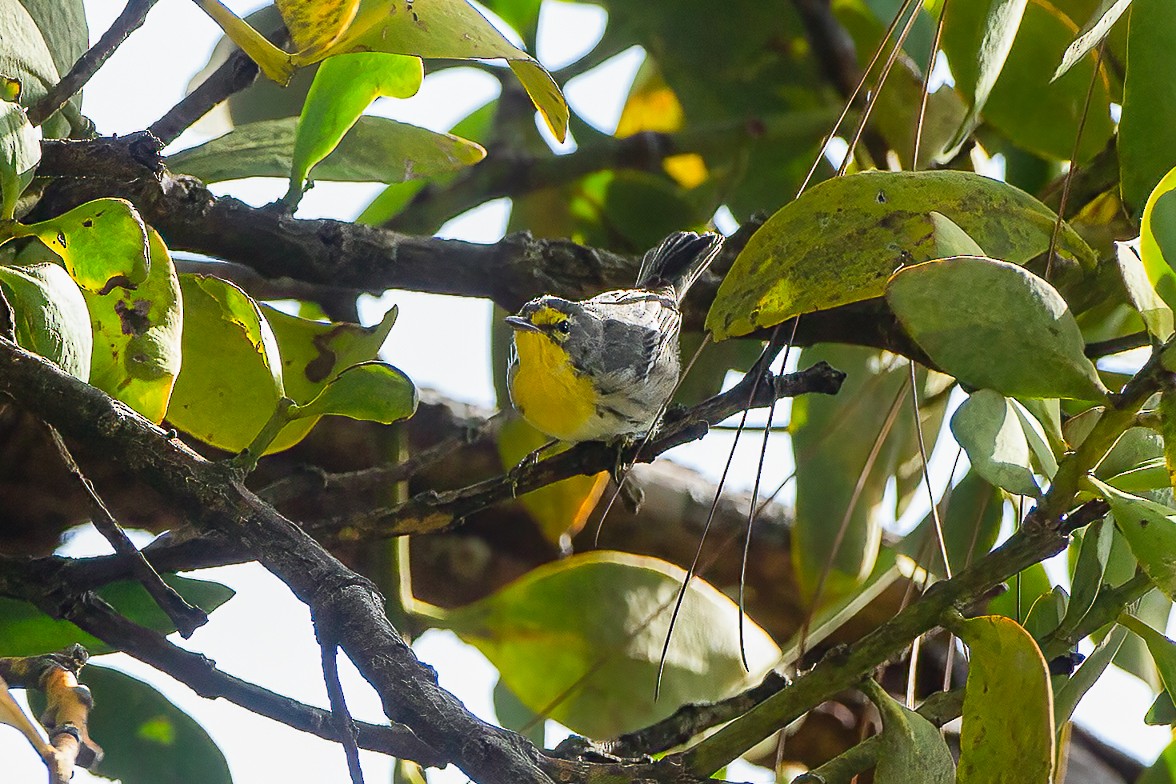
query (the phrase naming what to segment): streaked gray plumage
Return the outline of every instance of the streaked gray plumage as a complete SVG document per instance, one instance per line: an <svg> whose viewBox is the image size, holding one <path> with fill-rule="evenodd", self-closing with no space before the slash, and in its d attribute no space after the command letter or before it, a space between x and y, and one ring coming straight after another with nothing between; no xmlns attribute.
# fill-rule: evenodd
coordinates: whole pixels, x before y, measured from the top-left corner
<svg viewBox="0 0 1176 784"><path fill-rule="evenodd" d="M548 409L546 419L529 415L515 386L520 368L520 354L513 340L508 377L512 399L528 421L547 434L568 441L596 440L648 432L653 426L678 381L680 366L678 343L681 321L679 306L683 296L721 249L722 236L678 231L644 256L635 288L606 292L579 303L547 295L529 302L507 322L519 332L541 332L565 351L575 376L590 379L595 395L592 412L584 422L570 413L566 422ZM570 384L556 389L563 394L575 394L580 385ZM544 358L561 355L542 353ZM577 408L569 403L569 412Z"/></svg>

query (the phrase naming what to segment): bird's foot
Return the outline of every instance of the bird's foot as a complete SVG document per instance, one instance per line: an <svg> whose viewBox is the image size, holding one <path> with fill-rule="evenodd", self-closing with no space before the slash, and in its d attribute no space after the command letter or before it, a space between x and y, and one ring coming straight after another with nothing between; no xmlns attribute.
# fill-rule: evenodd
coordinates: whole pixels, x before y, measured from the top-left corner
<svg viewBox="0 0 1176 784"><path fill-rule="evenodd" d="M512 498L517 497L518 493L518 484L522 477L522 474L538 463L543 453L549 450L560 442L557 440L553 440L546 443L529 453L512 468L507 473L507 477L510 484Z"/></svg>

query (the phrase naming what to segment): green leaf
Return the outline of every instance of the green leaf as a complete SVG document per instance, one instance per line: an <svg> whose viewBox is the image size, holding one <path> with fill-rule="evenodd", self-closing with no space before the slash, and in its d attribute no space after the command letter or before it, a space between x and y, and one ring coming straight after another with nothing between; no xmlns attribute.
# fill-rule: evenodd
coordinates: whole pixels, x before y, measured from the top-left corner
<svg viewBox="0 0 1176 784"><path fill-rule="evenodd" d="M88 25L83 0L19 0L40 32L50 53L57 72L65 75L89 47ZM71 99L80 109L80 92Z"/></svg>
<svg viewBox="0 0 1176 784"><path fill-rule="evenodd" d="M283 201L290 205L296 204L304 190L304 183L314 167L331 153L373 100L382 96L405 98L412 96L419 90L423 77L423 66L420 58L379 52L364 52L333 56L322 63L311 86L297 124L290 174L290 188Z"/></svg>
<svg viewBox="0 0 1176 784"><path fill-rule="evenodd" d="M124 199L105 198L88 202L54 218L22 227L18 236L35 236L61 259L69 273L79 285L88 290L101 293L113 286L137 285L146 279L150 260L148 238L145 224L132 204Z"/></svg>
<svg viewBox="0 0 1176 784"><path fill-rule="evenodd" d="M17 200L31 181L40 160L40 132L29 124L23 109L18 104L7 101L0 101L0 220L13 219ZM15 0L1 0L6 3Z"/></svg>
<svg viewBox="0 0 1176 784"><path fill-rule="evenodd" d="M1169 693L1165 690L1158 695L1144 716L1144 723L1152 726L1161 725L1176 725L1176 705Z"/></svg>
<svg viewBox="0 0 1176 784"><path fill-rule="evenodd" d="M442 134L382 117L361 116L332 152L313 168L314 179L320 181L354 181L396 183L453 172L478 162L485 157L485 148L451 134ZM289 177L297 120L291 117L246 124L213 140L168 157L167 166L174 172L194 176L208 183L251 177Z"/></svg>
<svg viewBox="0 0 1176 784"><path fill-rule="evenodd" d="M275 337L282 361L282 376L285 395L300 405L310 402L346 368L375 359L397 318L398 311L395 305L387 311L379 323L367 328L356 324L315 321L290 315L264 304L261 310ZM306 416L287 425L270 445L270 451L281 451L301 441L317 423L319 416Z"/></svg>
<svg viewBox="0 0 1176 784"><path fill-rule="evenodd" d="M496 717L503 728L520 733L539 748L545 747L545 719L525 705L503 682L500 678L496 683L492 694Z"/></svg>
<svg viewBox="0 0 1176 784"><path fill-rule="evenodd" d="M1008 403L1010 407L1015 413L1031 451L1036 466L1039 472L1052 480L1058 469L1057 459L1049 438L1042 423L1017 400L1009 398Z"/></svg>
<svg viewBox="0 0 1176 784"><path fill-rule="evenodd" d="M54 362L65 371L84 381L90 377L93 340L86 302L77 285L62 268L54 264L38 264L25 267L0 267L0 288L14 311L16 340L19 345Z"/></svg>
<svg viewBox="0 0 1176 784"><path fill-rule="evenodd" d="M955 780L955 766L953 757L938 727L919 714L901 705L872 680L866 680L864 691L878 709L884 724L874 780L878 784L907 784L912 781L921 784L953 784Z"/></svg>
<svg viewBox="0 0 1176 784"><path fill-rule="evenodd" d="M182 307L180 285L169 251L157 233L149 228L150 267L147 278L134 289L116 288L104 295L83 291L91 318L95 347L90 383L130 406L153 422L162 422L174 384L181 367Z"/></svg>
<svg viewBox="0 0 1176 784"><path fill-rule="evenodd" d="M323 51L337 40L342 35L354 18L360 4L359 0L276 0L275 4L279 10L294 46L301 56L307 57Z"/></svg>
<svg viewBox="0 0 1176 784"><path fill-rule="evenodd" d="M1176 303L1176 167L1164 175L1149 195L1142 214L1139 245L1139 255L1148 278L1161 298L1170 306Z"/></svg>
<svg viewBox="0 0 1176 784"><path fill-rule="evenodd" d="M1066 73L1074 65L1079 62L1104 39L1114 25L1130 5L1131 0L1102 0L1098 8L1086 23L1064 53L1061 61L1051 80L1056 80Z"/></svg>
<svg viewBox="0 0 1176 784"><path fill-rule="evenodd" d="M100 740L105 754L95 772L105 777L116 778L124 784L179 784L193 780L196 771L201 784L231 784L232 779L225 757L202 726L170 702L166 696L142 681L112 669L91 665L83 670L80 679L92 692L95 707L89 718L88 730L91 735Z"/></svg>
<svg viewBox="0 0 1176 784"><path fill-rule="evenodd" d="M974 470L987 481L1014 494L1038 497L1041 491L1030 465L1030 448L1024 432L1009 399L989 389L981 389L971 395L958 408L951 420L951 429L961 447L966 451Z"/></svg>
<svg viewBox="0 0 1176 784"><path fill-rule="evenodd" d="M182 368L174 386L166 417L176 427L211 445L232 452L238 452L248 446L271 416L283 394L282 370L279 352L272 330L253 300L235 285L216 278L198 275L180 275L183 303Z"/></svg>
<svg viewBox="0 0 1176 784"><path fill-rule="evenodd" d="M1022 624L1026 632L1036 640L1041 640L1058 629L1065 615L1069 598L1065 589L1060 586L1054 586L1049 592L1039 596L1030 609Z"/></svg>
<svg viewBox="0 0 1176 784"><path fill-rule="evenodd" d="M403 0L370 0L361 10L351 29L332 50L340 52L361 48L431 58L462 59L505 59L539 111L555 138L562 142L566 135L569 112L565 99L552 78L534 59L505 39L493 25L465 0L435 0L414 5Z"/></svg>
<svg viewBox="0 0 1176 784"><path fill-rule="evenodd" d="M1119 489L1133 493L1140 493L1168 488L1172 488L1172 478L1164 458L1153 458L1142 463L1137 466L1106 478L1107 483Z"/></svg>
<svg viewBox="0 0 1176 784"><path fill-rule="evenodd" d="M0 0L0 30L5 31L0 41L0 73L7 77L18 80L22 86L21 103L28 108L46 95L49 89L60 81L60 74L46 41L46 37L38 27L37 17L44 18L42 13L31 14L25 5L25 0ZM55 116L42 129L45 135L52 138L65 135L69 125Z"/></svg>
<svg viewBox="0 0 1176 784"><path fill-rule="evenodd" d="M675 599L685 575L682 569L657 559L618 552L583 553L537 568L484 599L451 612L441 623L481 650L498 669L504 682L530 710L541 711L575 731L591 737L610 737L652 723L672 713L680 703L717 700L758 682L780 655L780 650L760 627L745 620L746 652L752 673L744 672L739 652L738 609L731 600L698 577L691 581L676 624L664 672L660 700L653 700L658 663Z"/></svg>
<svg viewBox="0 0 1176 784"><path fill-rule="evenodd" d="M19 600L0 598L0 656L23 656L36 655L80 643L93 655L110 652L115 649L67 621L54 619L43 613L33 605ZM120 581L101 588L97 594L129 620L165 634L175 631L174 625L140 584L132 581ZM210 613L234 596L233 590L219 583L167 574L162 579L190 602Z"/></svg>
<svg viewBox="0 0 1176 784"><path fill-rule="evenodd" d="M958 147L978 124L981 113L999 77L1012 48L1026 8L1027 0L990 0L980 3L971 3L970 13L967 19L961 19L959 12L947 16L944 45L951 59L956 85L971 102L971 107L952 147Z"/></svg>
<svg viewBox="0 0 1176 784"><path fill-rule="evenodd" d="M1174 331L1173 311L1157 291L1140 256L1134 247L1128 243L1116 242L1116 263L1129 303L1140 315L1149 333L1158 341L1166 341ZM1158 281L1167 288L1171 287L1176 295L1176 271L1164 264Z"/></svg>
<svg viewBox="0 0 1176 784"><path fill-rule="evenodd" d="M1176 51L1171 44L1176 38L1176 6L1166 0L1134 0L1128 30L1126 77L1124 81L1122 110L1118 135L1120 183L1123 200L1129 209L1137 209L1160 180L1176 163L1176 149L1167 141L1171 128L1176 126L1176 81L1169 77L1176 69Z"/></svg>
<svg viewBox="0 0 1176 784"><path fill-rule="evenodd" d="M1080 544L1071 582L1072 594L1062 624L1069 629L1076 629L1083 618L1093 605L1103 585L1103 579L1110 556L1114 538L1114 524L1105 520L1099 520L1086 528L1081 537Z"/></svg>
<svg viewBox="0 0 1176 784"><path fill-rule="evenodd" d="M1156 666L1165 690L1170 698L1176 691L1176 643L1144 622L1125 612L1119 616L1119 622L1144 641Z"/></svg>
<svg viewBox="0 0 1176 784"><path fill-rule="evenodd" d="M753 235L725 277L707 317L706 327L719 341L780 323L796 315L882 296L890 275L900 265L940 258L940 244L952 240L944 234L944 221L930 217L933 211L943 215L993 257L1024 264L1048 249L1056 215L1036 199L1009 185L971 173L952 171L932 172L866 172L828 180L806 191L801 197L781 208ZM1097 255L1066 225L1058 238L1059 255L1067 261L1055 260L1053 280L1060 281L1075 272L1073 261L1084 270L1093 270Z"/></svg>
<svg viewBox="0 0 1176 784"><path fill-rule="evenodd" d="M1074 673L1054 689L1054 722L1056 727L1061 727L1070 719L1080 700L1101 676L1121 646L1127 634L1126 627L1116 625L1099 643Z"/></svg>
<svg viewBox="0 0 1176 784"><path fill-rule="evenodd" d="M1145 572L1162 592L1171 600L1176 594L1176 561L1172 560L1171 553L1176 552L1176 511L1153 501L1121 491L1093 477L1089 476L1084 480L1092 486L1093 491L1105 498L1110 505L1116 524L1126 539L1132 552Z"/></svg>
<svg viewBox="0 0 1176 784"><path fill-rule="evenodd" d="M829 344L803 350L800 361L802 367L823 360L848 374L841 391L837 397L805 396L794 400L790 428L796 461L796 518L792 530L791 559L802 594L811 601L825 574L820 600L829 602L856 588L872 570L879 551L882 523L894 514L883 505L887 484L907 455L899 451L895 429L900 421L910 423L908 390L910 373L906 361L896 356L854 346ZM875 441L885 436L887 441L868 466ZM890 423L888 414L901 394L900 409Z"/></svg>
<svg viewBox="0 0 1176 784"><path fill-rule="evenodd" d="M981 616L954 624L951 628L968 646L971 654L962 717L958 784L1007 781L1046 782L1051 780L1054 755L1053 697L1047 664L1032 637L1016 622L1001 616Z"/></svg>
<svg viewBox="0 0 1176 784"><path fill-rule="evenodd" d="M1091 361L1085 357L1082 333L1064 300L1049 283L1021 267L1006 262L977 257L959 257L905 267L894 274L887 287L887 300L906 331L939 367L968 386L988 388L1009 396L1074 398L1084 400L1102 400L1107 393Z"/></svg>
<svg viewBox="0 0 1176 784"><path fill-rule="evenodd" d="M997 488L983 479L974 467L951 491L941 520L945 545L954 575L985 554L995 545L1003 517L1003 496ZM939 576L944 576L943 561L932 518L929 514L898 545L899 551L915 560L920 566Z"/></svg>
<svg viewBox="0 0 1176 784"><path fill-rule="evenodd" d="M1019 148L1056 160L1069 160L1074 151L1076 128L1084 122L1078 153L1079 162L1086 162L1106 146L1115 128L1109 111L1113 74L1104 66L1094 83L1088 111L1083 115L1097 60L1095 53L1088 53L1067 74L1055 80L1050 78L1078 26L1068 15L1071 6L1034 2L1024 5L1017 30L1003 63L1001 77L993 84L982 112L985 124L999 130ZM972 2L949 8L942 43L959 86L966 90L973 73L972 53L980 41L986 3ZM957 140L963 142L974 125L965 124Z"/></svg>
<svg viewBox="0 0 1176 784"><path fill-rule="evenodd" d="M933 229L933 233L937 258L966 255L985 256L985 251L967 233L945 215L932 211L929 215Z"/></svg>
<svg viewBox="0 0 1176 784"><path fill-rule="evenodd" d="M1000 594L989 603L986 613L1013 618L1023 618L1039 597L1050 593L1052 589L1052 582L1041 563L1036 563L1008 580L1008 590Z"/></svg>
<svg viewBox="0 0 1176 784"><path fill-rule="evenodd" d="M339 415L362 421L370 421L388 424L410 417L416 410L418 400L415 386L403 372L388 364L374 361L353 365L328 382L322 392L309 402L294 409L296 417L320 417L326 415Z"/></svg>

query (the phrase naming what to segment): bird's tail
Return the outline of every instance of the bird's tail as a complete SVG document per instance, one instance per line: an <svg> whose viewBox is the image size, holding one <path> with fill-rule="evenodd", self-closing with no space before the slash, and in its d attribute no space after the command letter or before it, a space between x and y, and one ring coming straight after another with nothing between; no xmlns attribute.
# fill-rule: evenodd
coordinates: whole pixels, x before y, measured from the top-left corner
<svg viewBox="0 0 1176 784"><path fill-rule="evenodd" d="M637 287L650 289L671 288L677 301L681 302L686 293L720 251L724 237L714 233L697 234L693 232L675 232L645 254L638 273Z"/></svg>

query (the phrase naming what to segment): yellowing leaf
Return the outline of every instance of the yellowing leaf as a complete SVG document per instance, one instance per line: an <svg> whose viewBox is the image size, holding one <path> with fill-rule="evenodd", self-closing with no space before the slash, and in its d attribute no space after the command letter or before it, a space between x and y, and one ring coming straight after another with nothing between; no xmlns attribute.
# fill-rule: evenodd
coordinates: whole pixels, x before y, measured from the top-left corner
<svg viewBox="0 0 1176 784"><path fill-rule="evenodd" d="M1151 192L1144 207L1140 227L1139 256L1148 278L1158 294L1170 306L1176 304L1176 167L1162 178Z"/></svg>
<svg viewBox="0 0 1176 784"><path fill-rule="evenodd" d="M17 232L17 236L35 236L61 259L69 273L80 286L92 292L103 292L115 285L137 285L147 277L150 256L146 226L130 201L114 198L105 198L88 202L51 219L21 227Z"/></svg>
<svg viewBox="0 0 1176 784"><path fill-rule="evenodd" d="M194 0L222 29L229 38L257 64L268 78L282 85L286 85L294 74L295 66L290 55L272 44L245 21L239 18L219 0Z"/></svg>
<svg viewBox="0 0 1176 784"><path fill-rule="evenodd" d="M961 784L1003 784L1007 782L1051 782L1054 753L1054 724L1053 697L1047 664L1034 640L1019 624L1004 616L982 616L951 625L951 629L969 646L970 656L960 740L961 749L957 781Z"/></svg>
<svg viewBox="0 0 1176 784"><path fill-rule="evenodd" d="M167 248L154 229L148 229L151 261L148 277L134 289L116 288L104 295L83 290L88 305L94 333L95 347L90 383L129 405L147 418L159 424L165 415L173 386L181 366L183 312L179 281Z"/></svg>
<svg viewBox="0 0 1176 784"><path fill-rule="evenodd" d="M542 115L553 135L561 142L565 138L569 113L565 99L552 78L533 58L506 40L490 22L465 0L365 0L348 32L330 49L330 53L366 50L412 55L427 58L476 59L505 59Z"/></svg>
<svg viewBox="0 0 1176 784"><path fill-rule="evenodd" d="M620 117L615 134L620 139L643 131L672 132L680 130L684 122L684 110L676 94L665 82L660 71L652 60L647 59L642 65L627 98ZM706 180L709 175L705 162L701 155L691 153L666 157L662 165L666 172L685 188L694 188Z"/></svg>
<svg viewBox="0 0 1176 784"><path fill-rule="evenodd" d="M340 37L354 18L359 6L359 0L276 0L277 7L300 57L308 57L326 49Z"/></svg>

